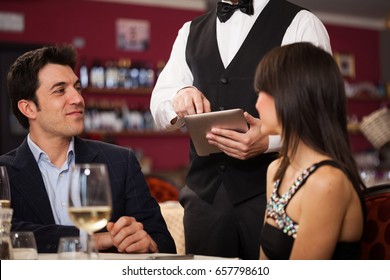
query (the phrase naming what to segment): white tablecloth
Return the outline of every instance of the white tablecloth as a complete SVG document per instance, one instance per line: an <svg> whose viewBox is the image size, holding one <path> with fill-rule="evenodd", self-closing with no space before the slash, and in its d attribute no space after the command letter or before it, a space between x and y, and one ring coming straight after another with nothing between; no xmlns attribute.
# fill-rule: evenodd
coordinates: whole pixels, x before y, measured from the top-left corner
<svg viewBox="0 0 390 280"><path fill-rule="evenodd" d="M99 253L99 259L102 260L140 260L159 259L161 256L161 259L176 260L186 259L203 260L211 260L226 259L226 258L207 256L197 255L191 256L187 255L173 254L160 253L150 254L128 254L122 253L124 254L118 253ZM58 254L43 253L38 255L38 260L58 260Z"/></svg>

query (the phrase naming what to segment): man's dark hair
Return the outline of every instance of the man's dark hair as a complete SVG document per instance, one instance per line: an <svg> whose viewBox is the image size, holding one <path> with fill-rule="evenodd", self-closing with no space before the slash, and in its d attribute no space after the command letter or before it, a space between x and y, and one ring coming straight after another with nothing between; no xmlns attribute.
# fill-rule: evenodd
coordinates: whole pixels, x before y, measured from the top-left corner
<svg viewBox="0 0 390 280"><path fill-rule="evenodd" d="M16 117L22 126L27 129L29 128L29 122L27 117L21 113L18 107L18 102L23 99L33 101L39 109L39 106L35 91L39 88L38 72L49 63L62 65L66 66L67 65L74 69L76 65L77 57L74 48L70 45L61 45L57 46L49 46L30 51L20 56L11 66L8 73L7 80L8 95L9 95L13 112Z"/></svg>

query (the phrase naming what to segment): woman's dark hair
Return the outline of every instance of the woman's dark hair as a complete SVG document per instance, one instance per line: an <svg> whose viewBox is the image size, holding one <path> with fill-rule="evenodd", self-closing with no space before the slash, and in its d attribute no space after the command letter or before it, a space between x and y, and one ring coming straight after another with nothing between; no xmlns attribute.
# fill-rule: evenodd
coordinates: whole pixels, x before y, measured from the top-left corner
<svg viewBox="0 0 390 280"><path fill-rule="evenodd" d="M70 45L62 45L60 46L49 46L27 52L19 57L11 66L8 73L7 80L8 95L9 95L11 102L11 106L14 114L22 126L27 129L29 128L29 122L27 117L21 113L18 107L18 102L23 99L27 100L31 100L39 107L38 101L36 95L36 91L39 86L38 73L43 67L50 63L62 65L67 65L74 69L77 61L75 49Z"/></svg>
<svg viewBox="0 0 390 280"><path fill-rule="evenodd" d="M260 62L256 70L254 86L257 93L262 91L274 98L278 120L282 127L282 145L280 153L282 160L281 165L275 175L275 180L281 177L289 164L289 157L294 157L300 140L318 152L328 156L340 163L353 177L354 184L358 182L363 186L351 151L347 129L347 116L345 88L344 81L337 64L329 53L309 43L301 42L275 48L268 53Z"/></svg>

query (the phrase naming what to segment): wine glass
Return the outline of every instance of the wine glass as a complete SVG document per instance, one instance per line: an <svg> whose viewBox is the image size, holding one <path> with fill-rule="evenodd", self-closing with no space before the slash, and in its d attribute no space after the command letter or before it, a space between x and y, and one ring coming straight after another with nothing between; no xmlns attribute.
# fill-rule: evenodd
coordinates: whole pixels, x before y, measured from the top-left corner
<svg viewBox="0 0 390 280"><path fill-rule="evenodd" d="M34 233L30 231L22 231L20 232L11 232L10 237L12 243L13 259L16 260L31 260L38 259L38 255L36 242L35 240Z"/></svg>
<svg viewBox="0 0 390 280"><path fill-rule="evenodd" d="M94 245L92 237L93 233L105 227L107 224L111 216L112 206L111 191L109 177L106 165L102 164L77 164L71 169L70 184L69 182L68 210L70 218L76 227L86 232L88 237L87 242L87 258L94 258L97 251Z"/></svg>
<svg viewBox="0 0 390 280"><path fill-rule="evenodd" d="M81 241L79 236L65 236L67 237L62 237L60 238L57 252L58 254L58 259L74 259L72 260L81 259L85 259L85 255L82 250L82 246Z"/></svg>
<svg viewBox="0 0 390 280"><path fill-rule="evenodd" d="M10 188L8 175L7 170L5 166L0 166L0 208L10 208L10 203L11 199L10 194Z"/></svg>

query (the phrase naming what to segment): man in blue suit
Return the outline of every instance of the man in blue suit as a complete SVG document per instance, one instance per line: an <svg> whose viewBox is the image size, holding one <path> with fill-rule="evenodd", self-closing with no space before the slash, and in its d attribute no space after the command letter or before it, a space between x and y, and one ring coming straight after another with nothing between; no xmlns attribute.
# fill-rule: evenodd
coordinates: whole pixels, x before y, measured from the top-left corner
<svg viewBox="0 0 390 280"><path fill-rule="evenodd" d="M17 59L10 68L7 80L8 89L13 111L22 126L29 130L28 136L18 148L0 157L0 165L7 166L11 187L11 206L14 210L12 231L34 231L39 253L56 252L59 237L80 235L79 231L72 223L67 212L67 186L71 167L78 163L104 163L108 167L112 192L113 206L111 221L103 231L94 234L95 247L101 251L105 250L132 253L176 252L175 245L162 216L157 202L151 196L138 161L131 150L101 142L81 139L77 136L83 132L85 103L81 94L80 81L74 72L76 61L76 52L70 45L44 47L27 53Z"/></svg>

